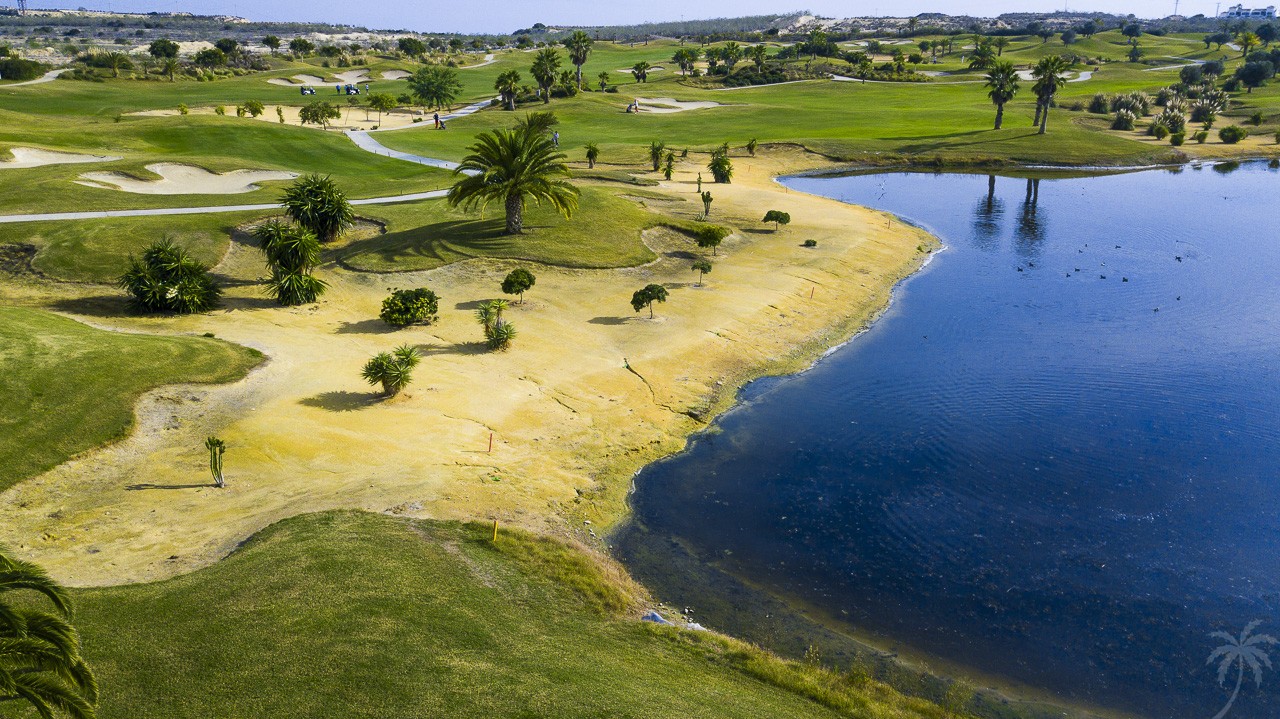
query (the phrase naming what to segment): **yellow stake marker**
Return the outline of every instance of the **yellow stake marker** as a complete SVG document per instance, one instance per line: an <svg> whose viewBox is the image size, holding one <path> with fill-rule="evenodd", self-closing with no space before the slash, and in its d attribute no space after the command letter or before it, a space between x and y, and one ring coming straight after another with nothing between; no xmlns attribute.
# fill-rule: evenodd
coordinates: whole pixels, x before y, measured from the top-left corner
<svg viewBox="0 0 1280 719"><path fill-rule="evenodd" d="M498 536L498 520L494 519L493 523L493 527L492 542L496 543Z"/></svg>

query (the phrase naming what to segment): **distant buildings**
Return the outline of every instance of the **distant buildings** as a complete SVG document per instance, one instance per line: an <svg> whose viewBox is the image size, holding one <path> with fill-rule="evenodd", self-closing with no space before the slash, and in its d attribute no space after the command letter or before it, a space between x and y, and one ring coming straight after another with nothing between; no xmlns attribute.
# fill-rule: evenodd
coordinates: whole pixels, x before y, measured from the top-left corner
<svg viewBox="0 0 1280 719"><path fill-rule="evenodd" d="M1265 8L1245 8L1240 4L1230 7L1225 11L1221 13L1220 17L1225 18L1258 19L1274 19L1276 16L1276 10L1274 6L1269 6Z"/></svg>

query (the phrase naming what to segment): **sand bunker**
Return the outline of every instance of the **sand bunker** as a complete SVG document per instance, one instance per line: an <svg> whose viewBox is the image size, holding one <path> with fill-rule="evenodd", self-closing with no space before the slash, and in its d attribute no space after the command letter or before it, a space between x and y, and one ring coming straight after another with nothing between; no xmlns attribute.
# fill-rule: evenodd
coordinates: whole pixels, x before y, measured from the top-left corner
<svg viewBox="0 0 1280 719"><path fill-rule="evenodd" d="M662 66L652 66L646 71L649 73L661 72L666 70L666 68ZM621 73L631 74L634 68L628 67L626 68L620 68L615 71Z"/></svg>
<svg viewBox="0 0 1280 719"><path fill-rule="evenodd" d="M368 69L358 69L334 74L334 77L343 84L354 84L368 82Z"/></svg>
<svg viewBox="0 0 1280 719"><path fill-rule="evenodd" d="M646 113L668 114L701 109L705 109L722 106L721 103L709 101L681 101L671 98L636 98L640 105L640 111Z"/></svg>
<svg viewBox="0 0 1280 719"><path fill-rule="evenodd" d="M290 87L295 87L302 85L316 86L325 84L324 78L306 74L293 75L291 79L277 78L272 78L267 80L268 83Z"/></svg>
<svg viewBox="0 0 1280 719"><path fill-rule="evenodd" d="M200 167L170 163L159 163L146 166L146 169L160 176L161 180L144 180L114 172L99 172L83 174L77 184L104 189L111 189L140 194L167 195L202 194L236 194L249 192L259 189L257 182L294 179L299 175L290 172L255 170L239 170L227 173L214 173Z"/></svg>
<svg viewBox="0 0 1280 719"><path fill-rule="evenodd" d="M382 72L382 78L386 80L395 80L404 79L412 76L412 73L402 70L391 70Z"/></svg>
<svg viewBox="0 0 1280 719"><path fill-rule="evenodd" d="M49 165L119 161L119 157L60 152L31 148L15 147L10 150L13 156L11 160L0 160L0 169L19 169L39 167Z"/></svg>

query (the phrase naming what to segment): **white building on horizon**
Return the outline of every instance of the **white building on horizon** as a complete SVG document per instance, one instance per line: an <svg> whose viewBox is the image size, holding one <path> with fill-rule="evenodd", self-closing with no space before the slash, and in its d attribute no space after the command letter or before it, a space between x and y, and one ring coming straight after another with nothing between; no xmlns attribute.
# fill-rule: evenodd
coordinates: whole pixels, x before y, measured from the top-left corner
<svg viewBox="0 0 1280 719"><path fill-rule="evenodd" d="M1220 17L1225 18L1256 19L1273 19L1277 16L1275 6L1269 6L1265 8L1245 8L1240 4L1228 8L1227 10L1221 13Z"/></svg>

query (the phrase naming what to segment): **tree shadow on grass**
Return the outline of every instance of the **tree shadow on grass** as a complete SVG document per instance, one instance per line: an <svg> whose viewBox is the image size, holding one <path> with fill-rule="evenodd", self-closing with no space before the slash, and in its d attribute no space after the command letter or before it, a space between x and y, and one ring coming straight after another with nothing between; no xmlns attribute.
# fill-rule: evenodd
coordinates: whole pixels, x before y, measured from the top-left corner
<svg viewBox="0 0 1280 719"><path fill-rule="evenodd" d="M664 252L663 255L669 258L681 260L693 260L699 257L696 253L686 250L674 250L672 251Z"/></svg>
<svg viewBox="0 0 1280 719"><path fill-rule="evenodd" d="M323 409L334 412L344 412L355 411L369 407L380 402L383 398L382 394L344 391L332 391L322 393L300 400L299 403L305 406Z"/></svg>
<svg viewBox="0 0 1280 719"><path fill-rule="evenodd" d="M177 490L188 489L211 488L216 486L211 483L175 485L165 485L149 483L138 483L125 486L125 491L158 490Z"/></svg>
<svg viewBox="0 0 1280 719"><path fill-rule="evenodd" d="M588 320L589 324L612 326L616 326L626 324L633 319L630 317L600 316Z"/></svg>
<svg viewBox="0 0 1280 719"><path fill-rule="evenodd" d="M739 232L756 235L772 235L777 232L771 228L747 228L745 229L740 229Z"/></svg>
<svg viewBox="0 0 1280 719"><path fill-rule="evenodd" d="M472 356L488 353L489 349L487 343L480 341L472 342L458 343L450 345L421 345L416 348L421 356L457 355Z"/></svg>
<svg viewBox="0 0 1280 719"><path fill-rule="evenodd" d="M455 304L455 309L460 310L472 311L478 309L481 305L489 300L471 300L473 301L460 302Z"/></svg>
<svg viewBox="0 0 1280 719"><path fill-rule="evenodd" d="M99 295L83 297L58 299L48 304L48 308L52 310L74 314L104 318L144 316L132 308L125 296L121 295Z"/></svg>
<svg viewBox="0 0 1280 719"><path fill-rule="evenodd" d="M390 334L396 332L399 328L394 327L379 319L368 319L357 322L343 322L340 327L336 330L336 334Z"/></svg>

